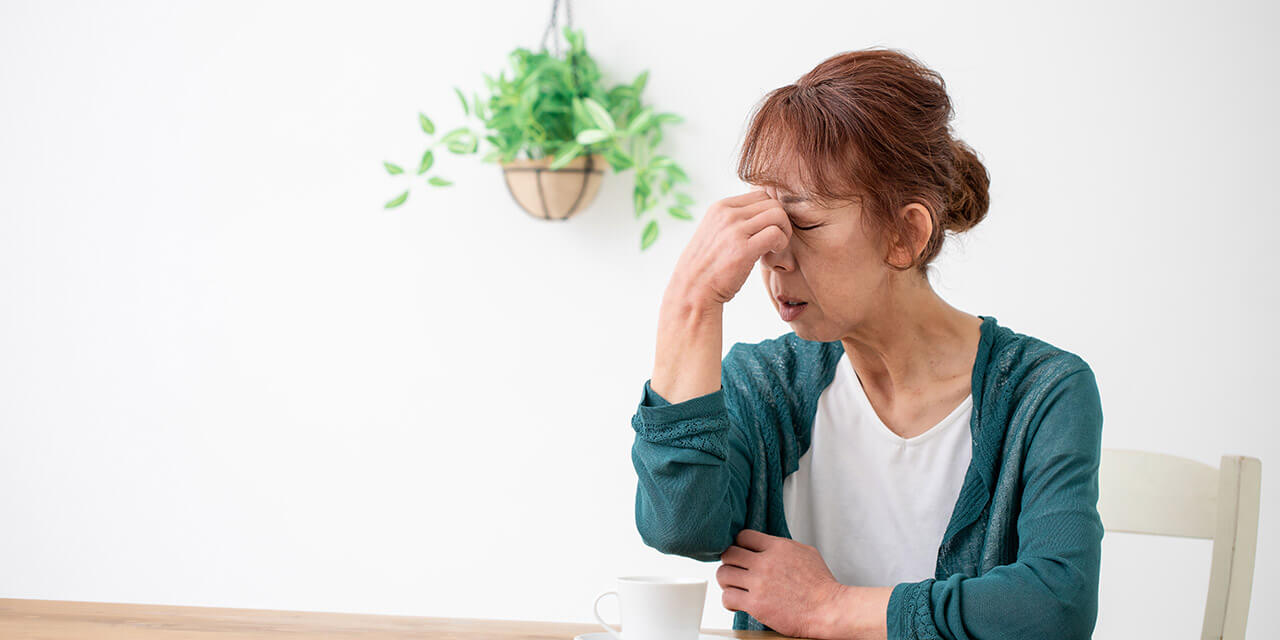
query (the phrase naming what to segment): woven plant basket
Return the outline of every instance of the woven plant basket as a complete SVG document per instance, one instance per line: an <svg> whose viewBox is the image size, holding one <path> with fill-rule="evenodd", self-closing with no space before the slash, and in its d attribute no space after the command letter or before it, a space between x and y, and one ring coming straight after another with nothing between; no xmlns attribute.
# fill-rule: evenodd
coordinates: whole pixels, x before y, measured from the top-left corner
<svg viewBox="0 0 1280 640"><path fill-rule="evenodd" d="M547 168L555 158L549 157L534 160L516 159L510 162L501 163L507 188L517 203L533 217L548 220L564 220L584 209L593 201L599 189L607 164L602 155L594 154L576 157L560 169L552 170Z"/></svg>

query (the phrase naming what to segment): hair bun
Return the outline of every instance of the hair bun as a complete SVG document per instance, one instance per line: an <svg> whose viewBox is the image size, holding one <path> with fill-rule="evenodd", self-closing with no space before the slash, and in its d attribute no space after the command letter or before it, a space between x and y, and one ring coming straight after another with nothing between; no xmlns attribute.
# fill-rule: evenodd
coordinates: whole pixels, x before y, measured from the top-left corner
<svg viewBox="0 0 1280 640"><path fill-rule="evenodd" d="M951 145L954 157L955 176L949 196L944 228L957 232L963 232L978 224L986 215L989 205L989 173L972 148L962 141L953 139Z"/></svg>

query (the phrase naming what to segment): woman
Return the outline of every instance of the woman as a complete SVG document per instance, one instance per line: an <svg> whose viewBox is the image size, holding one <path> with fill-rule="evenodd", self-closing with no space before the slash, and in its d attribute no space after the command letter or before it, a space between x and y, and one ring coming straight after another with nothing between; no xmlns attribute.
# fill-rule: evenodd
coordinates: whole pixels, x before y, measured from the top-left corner
<svg viewBox="0 0 1280 640"><path fill-rule="evenodd" d="M762 629L809 638L1088 638L1095 624L1102 527L1096 507L1102 412L1094 373L1081 357L946 304L930 287L927 270L948 231L964 231L983 219L988 205L988 173L971 149L950 135L951 104L941 77L898 50L872 49L834 55L794 83L771 92L757 109L743 146L737 173L755 189L710 206L677 264L661 303L654 370L633 420L637 527L646 544L664 552L722 564L716 575L736 629ZM737 294L757 260L770 301L794 331L774 339L734 344L722 362L722 306Z"/></svg>

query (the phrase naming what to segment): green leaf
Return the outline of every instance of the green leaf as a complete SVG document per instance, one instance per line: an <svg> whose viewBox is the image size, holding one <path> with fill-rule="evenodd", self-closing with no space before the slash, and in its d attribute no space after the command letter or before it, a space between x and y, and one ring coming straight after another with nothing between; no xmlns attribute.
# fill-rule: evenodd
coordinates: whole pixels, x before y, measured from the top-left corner
<svg viewBox="0 0 1280 640"><path fill-rule="evenodd" d="M447 149L456 154L464 154L476 152L478 142L474 134L468 132L451 139L446 144Z"/></svg>
<svg viewBox="0 0 1280 640"><path fill-rule="evenodd" d="M420 124L423 131L428 134L434 134L435 131L435 127L432 121L424 114L420 112L419 115Z"/></svg>
<svg viewBox="0 0 1280 640"><path fill-rule="evenodd" d="M632 135L638 134L649 121L652 116L652 108L646 107L631 121L627 128L628 133Z"/></svg>
<svg viewBox="0 0 1280 640"><path fill-rule="evenodd" d="M667 167L667 172L672 178L672 183L682 183L690 181L687 175L678 165L673 164Z"/></svg>
<svg viewBox="0 0 1280 640"><path fill-rule="evenodd" d="M424 152L417 174L420 175L424 174L432 166L434 159L433 152L429 149Z"/></svg>
<svg viewBox="0 0 1280 640"><path fill-rule="evenodd" d="M388 173L394 175L403 173L403 169L399 166L395 164L388 162L384 161L384 165Z"/></svg>
<svg viewBox="0 0 1280 640"><path fill-rule="evenodd" d="M577 135L575 139L578 144L585 145L593 144L611 138L610 134L599 129L589 129L581 132Z"/></svg>
<svg viewBox="0 0 1280 640"><path fill-rule="evenodd" d="M436 176L432 176L428 181L430 185L437 186L448 186L453 184L452 182L446 179Z"/></svg>
<svg viewBox="0 0 1280 640"><path fill-rule="evenodd" d="M474 105L473 112L478 118L487 119L483 107L481 100L478 93L473 92Z"/></svg>
<svg viewBox="0 0 1280 640"><path fill-rule="evenodd" d="M566 147L556 158L548 168L554 170L558 169L564 166L578 155L584 149L583 144L575 143Z"/></svg>
<svg viewBox="0 0 1280 640"><path fill-rule="evenodd" d="M464 112L464 116L469 116L470 112L468 103L465 97L459 88L455 86L454 88L455 92L459 99L462 105Z"/></svg>
<svg viewBox="0 0 1280 640"><path fill-rule="evenodd" d="M402 204L406 201L410 191L406 191L401 194L395 198L387 202L383 207L388 209L400 206Z"/></svg>
<svg viewBox="0 0 1280 640"><path fill-rule="evenodd" d="M656 169L672 166L674 162L669 156L659 155L651 158L650 166Z"/></svg>
<svg viewBox="0 0 1280 640"><path fill-rule="evenodd" d="M634 161L630 156L616 147L608 149L605 153L606 159L614 169L617 172L623 171L634 166Z"/></svg>
<svg viewBox="0 0 1280 640"><path fill-rule="evenodd" d="M658 234L658 226L656 220L650 220L643 232L641 242L641 250L645 250L656 241Z"/></svg>
<svg viewBox="0 0 1280 640"><path fill-rule="evenodd" d="M688 211L681 207L676 206L668 208L669 214L674 218L685 220L693 220L692 216Z"/></svg>
<svg viewBox="0 0 1280 640"><path fill-rule="evenodd" d="M530 83L528 87L525 88L521 94L521 103L531 108L537 100L539 93L540 86L535 83Z"/></svg>
<svg viewBox="0 0 1280 640"><path fill-rule="evenodd" d="M607 110L592 98L583 98L583 103L593 122L601 129L612 134L616 129L612 117Z"/></svg>
<svg viewBox="0 0 1280 640"><path fill-rule="evenodd" d="M636 102L636 98L634 90L629 85L619 85L607 93L608 102L615 107L619 106L622 102Z"/></svg>
<svg viewBox="0 0 1280 640"><path fill-rule="evenodd" d="M470 134L470 130L466 127L458 127L444 134L436 143L447 143L457 138Z"/></svg>
<svg viewBox="0 0 1280 640"><path fill-rule="evenodd" d="M673 113L664 113L655 116L655 121L660 124L669 122L674 123L679 123L685 121L682 117Z"/></svg>
<svg viewBox="0 0 1280 640"><path fill-rule="evenodd" d="M689 206L695 203L694 199L686 194L682 193L678 193L674 196L679 206L685 207Z"/></svg>
<svg viewBox="0 0 1280 640"><path fill-rule="evenodd" d="M646 86L649 73L649 71L645 70L638 76L631 86L632 89L637 95L641 93Z"/></svg>
<svg viewBox="0 0 1280 640"><path fill-rule="evenodd" d="M572 103L572 109L578 121L580 121L585 124L592 122L591 115L587 112L584 104L582 98L574 96Z"/></svg>
<svg viewBox="0 0 1280 640"><path fill-rule="evenodd" d="M483 162L493 162L500 158L502 153L500 149L494 149L485 155L482 159Z"/></svg>
<svg viewBox="0 0 1280 640"><path fill-rule="evenodd" d="M566 25L562 31L566 40L571 46L575 50L583 48L583 32L581 29L575 30Z"/></svg>

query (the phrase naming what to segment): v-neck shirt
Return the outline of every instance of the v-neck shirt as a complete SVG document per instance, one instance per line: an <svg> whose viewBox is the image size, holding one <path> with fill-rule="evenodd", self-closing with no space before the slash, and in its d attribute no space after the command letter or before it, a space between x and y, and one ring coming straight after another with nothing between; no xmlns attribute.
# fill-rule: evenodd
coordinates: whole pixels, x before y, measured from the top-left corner
<svg viewBox="0 0 1280 640"><path fill-rule="evenodd" d="M860 586L889 586L934 577L941 542L972 458L972 437L969 426L972 410L971 393L939 423L915 437L903 438L889 429L878 416L848 357L841 355L833 379L819 397L809 448L800 458L798 468L784 479L782 494L786 523L793 539L816 547L839 583Z"/></svg>

